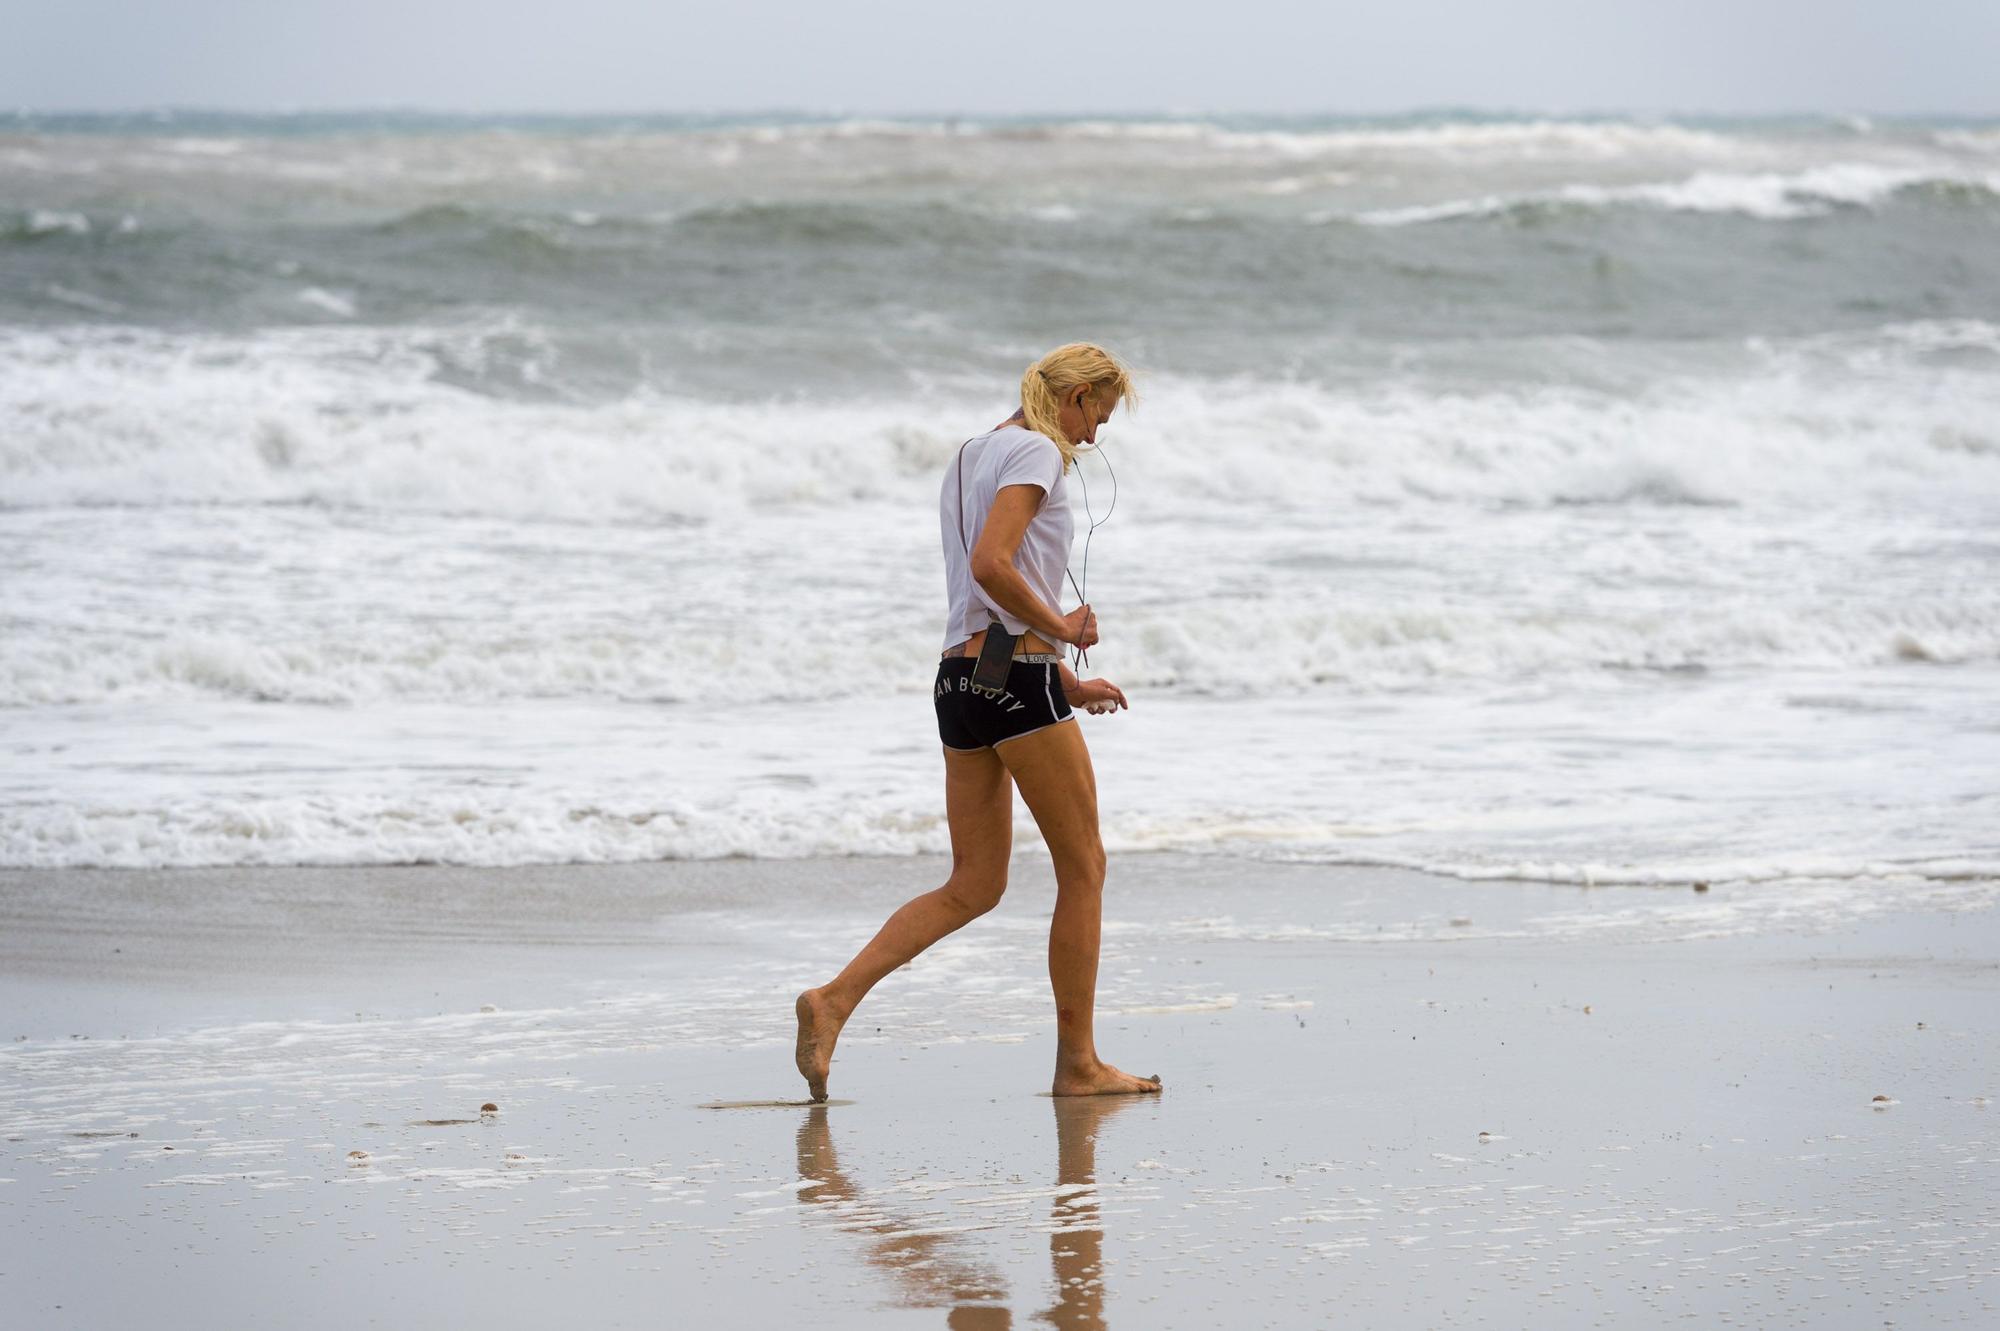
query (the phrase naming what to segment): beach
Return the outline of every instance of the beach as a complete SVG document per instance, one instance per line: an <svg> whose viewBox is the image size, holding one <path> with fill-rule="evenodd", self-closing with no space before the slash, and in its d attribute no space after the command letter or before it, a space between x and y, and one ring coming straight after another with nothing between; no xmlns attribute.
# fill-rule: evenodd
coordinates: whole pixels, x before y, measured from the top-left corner
<svg viewBox="0 0 2000 1331"><path fill-rule="evenodd" d="M27 110L0 117L0 1313L13 1326L1062 1326L1982 1326L1995 1321L2000 915L2000 122L1990 117L1491 113L919 116ZM954 450L1013 411L1025 366L1079 338L1130 362L1138 388L1070 469L1072 604L1089 600L1103 638L1076 667L1125 691L1130 710L1084 718L1109 864L1097 1040L1110 1062L1165 1081L1158 1099L1057 1103L1045 936L1054 890L1034 824L1017 808L1013 888L998 909L882 983L841 1038L826 1106L795 1104L793 997L832 976L899 902L942 881L951 846L931 690L942 640L939 500Z"/></svg>
<svg viewBox="0 0 2000 1331"><path fill-rule="evenodd" d="M825 976L897 901L943 877L933 858L524 867L0 872L0 1137L0 1272L20 1326L465 1324L975 1326L1450 1325L1987 1325L1995 1309L2000 1230L1992 1099L2000 1093L2000 923L1991 881L1888 883L1867 913L1772 912L1768 885L1621 887L1466 882L1403 871L1162 855L1113 858L1098 1029L1106 1057L1166 1082L1158 1100L1051 1101L1052 1026L1040 956L1053 886L1040 856L1022 854L1003 905L884 983L842 1037L827 1107L805 1107L790 1063L790 995Z"/></svg>

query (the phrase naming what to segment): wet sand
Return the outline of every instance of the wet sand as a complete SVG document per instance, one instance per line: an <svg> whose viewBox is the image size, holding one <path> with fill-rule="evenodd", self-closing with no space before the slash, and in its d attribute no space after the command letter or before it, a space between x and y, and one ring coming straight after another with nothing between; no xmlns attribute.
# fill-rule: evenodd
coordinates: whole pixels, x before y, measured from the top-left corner
<svg viewBox="0 0 2000 1331"><path fill-rule="evenodd" d="M1129 1071L1164 1075L1164 1097L1079 1102L1046 1098L1052 1044L1041 956L1051 885L1026 856L1001 909L887 981L842 1038L827 1107L796 1107L790 1002L942 869L927 860L688 864L579 868L0 873L0 1287L12 1326L410 1325L1004 1326L1190 1326L1992 1325L2000 1286L2000 920L1993 883L1897 883L1818 897L1807 884L1595 889L1439 880L1405 872L1150 856L1114 860L1100 1001L1102 1051Z"/></svg>

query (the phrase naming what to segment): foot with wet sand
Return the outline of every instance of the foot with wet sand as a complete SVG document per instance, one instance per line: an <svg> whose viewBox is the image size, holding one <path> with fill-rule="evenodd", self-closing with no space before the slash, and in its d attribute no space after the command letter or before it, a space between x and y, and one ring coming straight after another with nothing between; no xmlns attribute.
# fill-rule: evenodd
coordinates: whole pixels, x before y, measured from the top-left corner
<svg viewBox="0 0 2000 1331"><path fill-rule="evenodd" d="M1142 1078L1124 1072L1098 1059L1069 1065L1060 1062L1051 1090L1052 1096L1061 1097L1158 1093L1164 1088L1161 1079L1157 1074Z"/></svg>
<svg viewBox="0 0 2000 1331"><path fill-rule="evenodd" d="M828 1099L827 1082L832 1054L847 1013L836 1012L822 990L813 988L798 995L795 1004L797 1027L795 1059L800 1074L807 1081L811 1098L816 1102Z"/></svg>
<svg viewBox="0 0 2000 1331"><path fill-rule="evenodd" d="M828 1097L827 1082L832 1054L851 1008L840 1009L823 987L801 992L795 1001L797 1028L795 1055L796 1067L807 1082L812 1101L824 1102ZM1139 1078L1100 1060L1093 1051L1073 1053L1060 1049L1050 1094L1059 1097L1160 1093L1164 1086L1158 1074Z"/></svg>

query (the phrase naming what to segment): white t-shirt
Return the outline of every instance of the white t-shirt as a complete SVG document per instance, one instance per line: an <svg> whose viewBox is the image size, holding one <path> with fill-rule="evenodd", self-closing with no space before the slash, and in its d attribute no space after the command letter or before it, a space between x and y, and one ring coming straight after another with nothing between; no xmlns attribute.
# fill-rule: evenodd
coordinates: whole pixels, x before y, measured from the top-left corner
<svg viewBox="0 0 2000 1331"><path fill-rule="evenodd" d="M947 466L940 494L941 529L949 609L943 647L962 643L997 618L1010 633L1028 632L1028 625L1003 611L976 583L970 572L969 551L977 549L984 522L1000 489L1025 483L1040 487L1045 496L1016 549L1013 562L1039 599L1060 613L1062 609L1062 586L1074 533L1060 449L1044 435L1011 423L969 441ZM960 486L963 490L963 540L960 525Z"/></svg>

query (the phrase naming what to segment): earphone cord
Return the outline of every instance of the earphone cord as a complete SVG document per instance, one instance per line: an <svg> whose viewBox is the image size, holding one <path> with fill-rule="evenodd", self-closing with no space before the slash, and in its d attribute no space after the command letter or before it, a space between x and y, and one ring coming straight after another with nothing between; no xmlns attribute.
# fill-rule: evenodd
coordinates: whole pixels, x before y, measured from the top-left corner
<svg viewBox="0 0 2000 1331"><path fill-rule="evenodd" d="M1112 482L1112 497L1103 520L1095 518L1090 506L1087 482L1084 478L1081 460L1077 460L1076 469L1085 504L1088 525L1083 563L1083 577L1080 585L1075 573L1066 567L1066 571L1080 604L1087 604L1088 560L1092 536L1097 528L1109 519L1116 506L1118 491L1117 477L1101 444L1094 444L1090 450L1103 458ZM1087 650L1077 646L1074 650L1073 667L1079 670L1087 665Z"/></svg>

